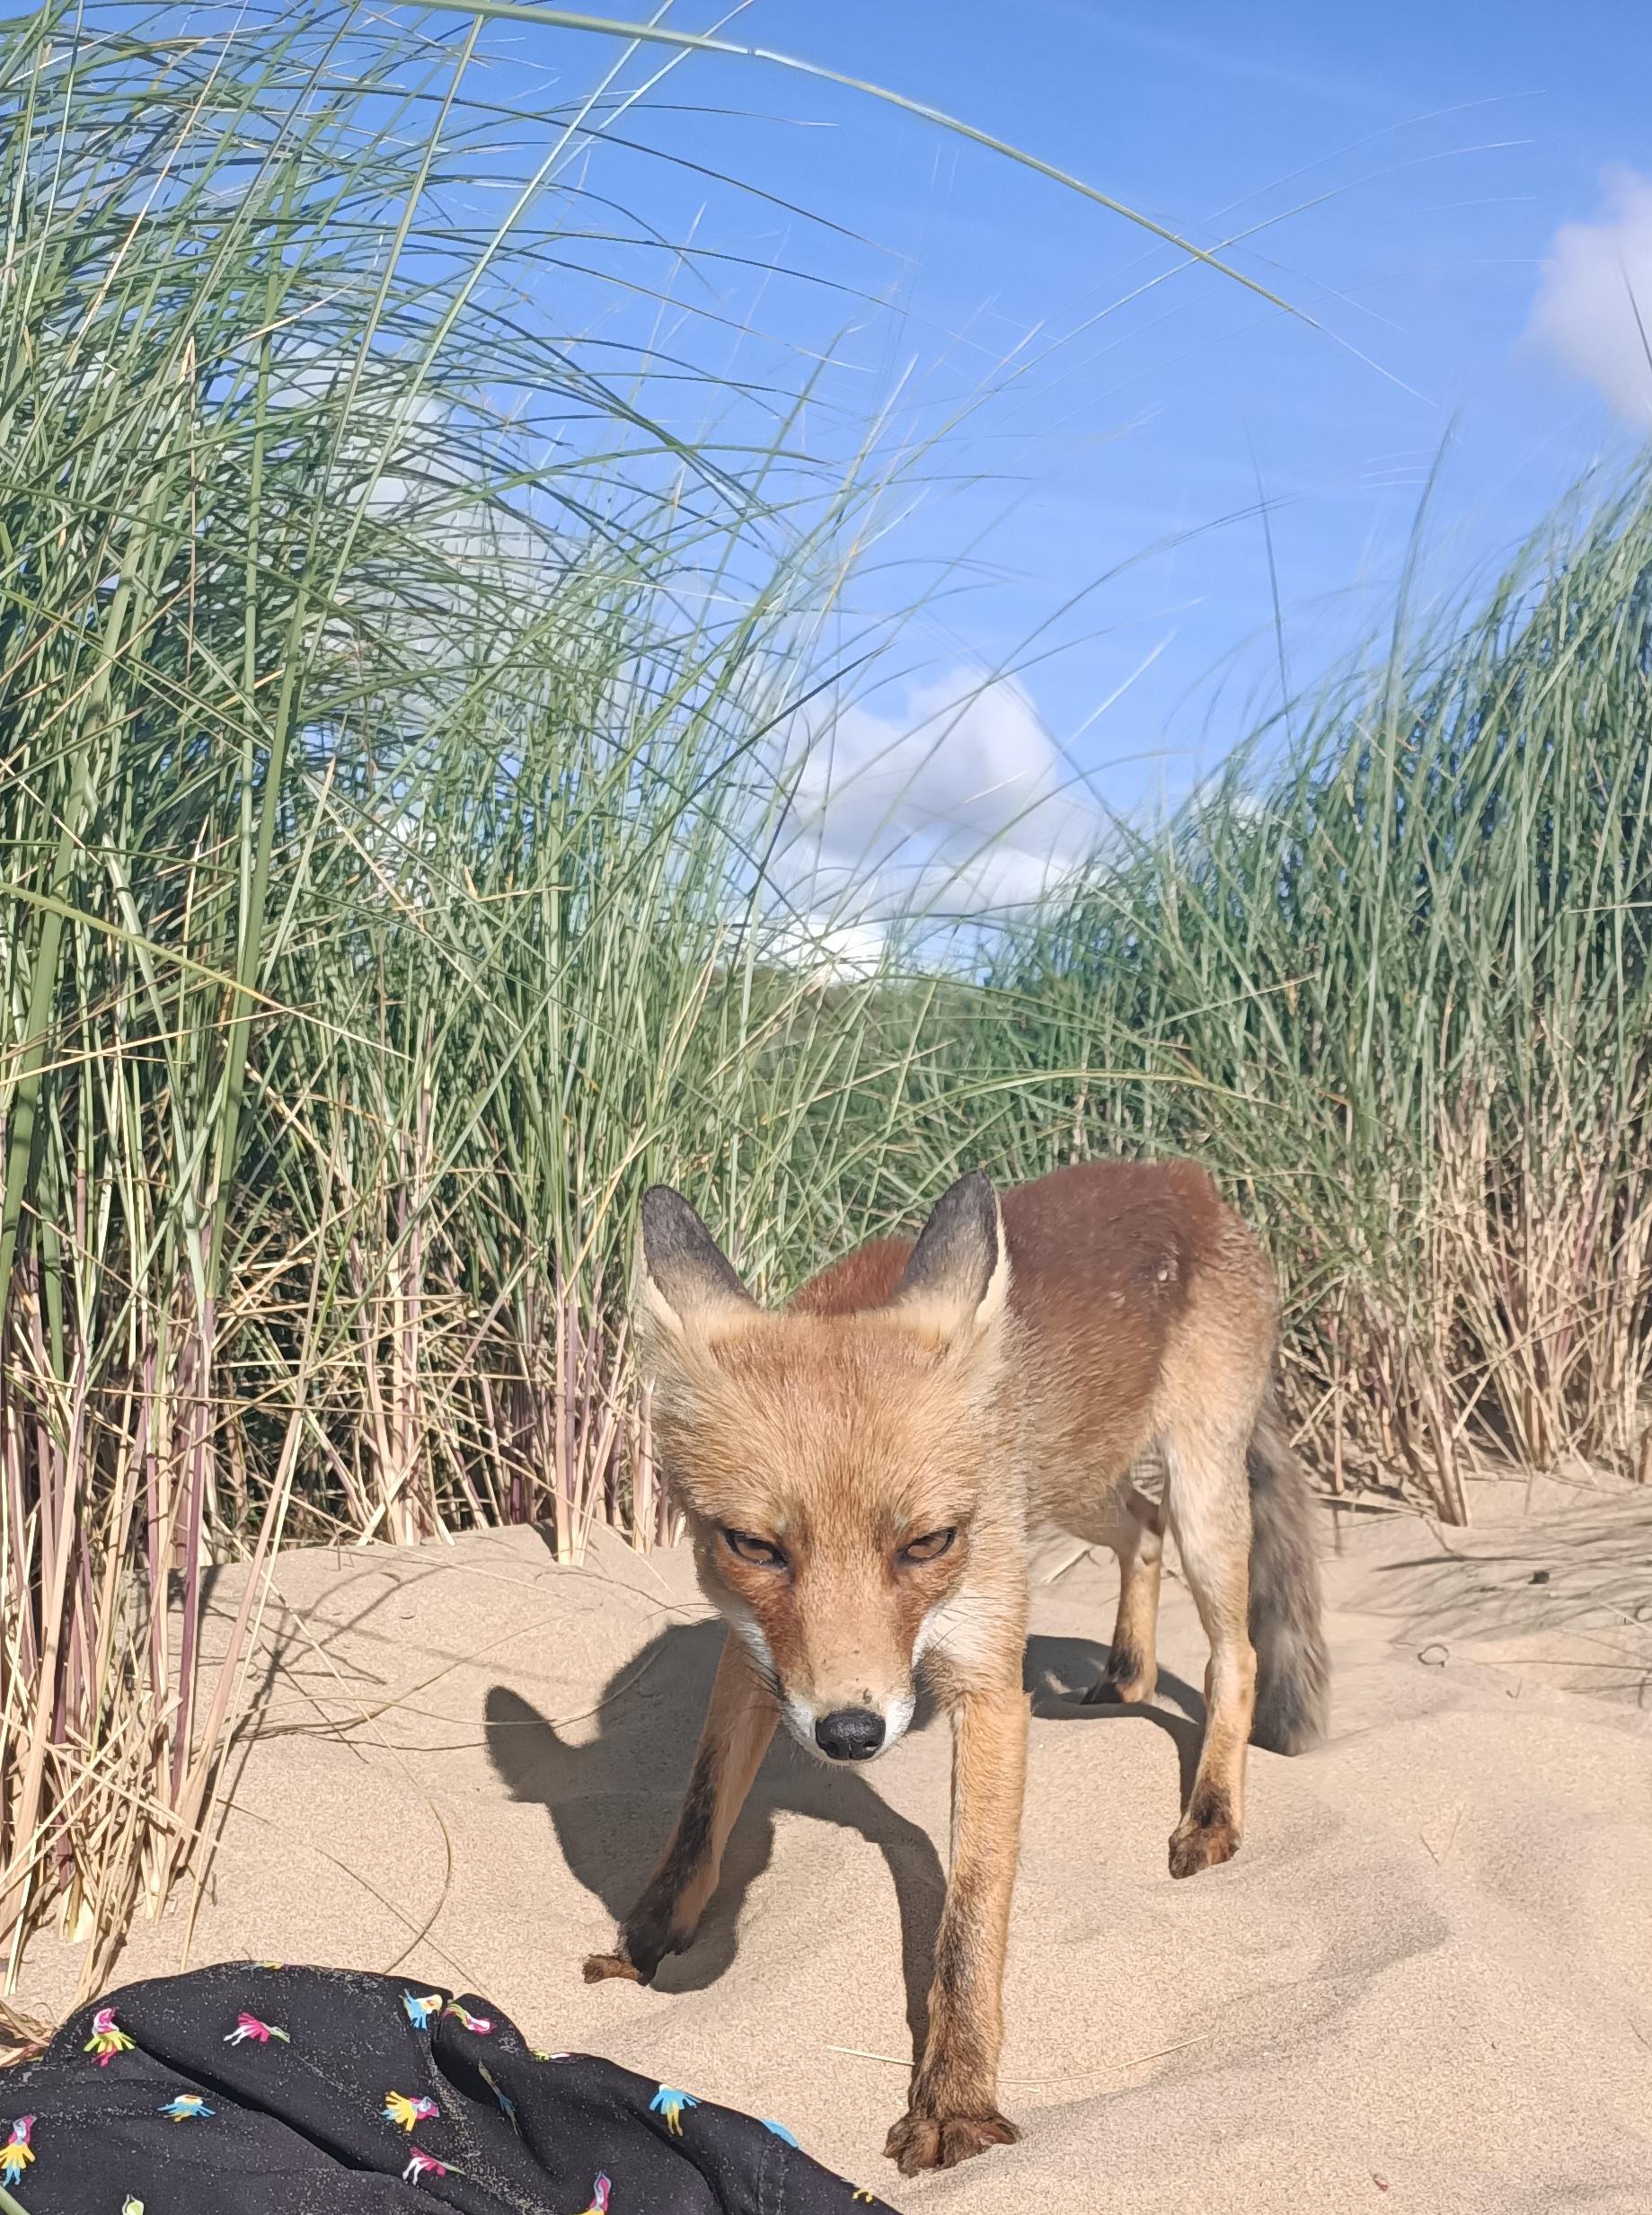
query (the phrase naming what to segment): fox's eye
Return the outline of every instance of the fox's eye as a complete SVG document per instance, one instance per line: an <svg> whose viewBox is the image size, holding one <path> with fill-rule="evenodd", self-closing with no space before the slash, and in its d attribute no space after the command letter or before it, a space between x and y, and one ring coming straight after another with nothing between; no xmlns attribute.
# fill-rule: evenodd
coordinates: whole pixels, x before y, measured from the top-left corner
<svg viewBox="0 0 1652 2215"><path fill-rule="evenodd" d="M899 1557L902 1562L911 1564L923 1564L935 1560L950 1550L956 1537L955 1526L922 1535L901 1548Z"/></svg>
<svg viewBox="0 0 1652 2215"><path fill-rule="evenodd" d="M751 1534L724 1527L722 1535L731 1552L739 1559L748 1564L780 1569L787 1566L787 1557L781 1548Z"/></svg>

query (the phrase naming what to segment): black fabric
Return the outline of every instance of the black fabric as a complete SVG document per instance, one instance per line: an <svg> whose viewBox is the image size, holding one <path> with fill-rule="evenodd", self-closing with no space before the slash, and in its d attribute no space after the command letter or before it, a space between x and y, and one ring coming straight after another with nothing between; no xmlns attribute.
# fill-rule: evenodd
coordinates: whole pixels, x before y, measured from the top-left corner
<svg viewBox="0 0 1652 2215"><path fill-rule="evenodd" d="M34 2062L0 2074L0 2185L28 2215L403 2215L440 2206L472 2215L844 2215L887 2204L823 2169L778 2129L588 2056L538 2054L488 2001L365 1973L268 1964L230 1964L133 1985L75 2015Z"/></svg>

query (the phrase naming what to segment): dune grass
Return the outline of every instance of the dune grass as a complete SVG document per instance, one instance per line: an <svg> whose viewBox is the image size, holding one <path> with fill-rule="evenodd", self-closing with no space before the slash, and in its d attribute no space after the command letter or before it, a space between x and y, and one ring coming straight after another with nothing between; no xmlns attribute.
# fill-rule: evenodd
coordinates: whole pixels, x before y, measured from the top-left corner
<svg viewBox="0 0 1652 2215"><path fill-rule="evenodd" d="M0 35L5 256L0 305L0 955L6 991L0 1045L0 1931L11 1957L48 1918L85 1940L89 1992L135 1911L155 1911L212 1834L269 1558L285 1537L409 1540L531 1517L572 1560L594 1520L649 1545L670 1526L627 1355L623 1280L642 1187L682 1184L762 1290L779 1289L826 1249L908 1218L966 1165L1016 1178L1086 1154L1189 1149L1207 1158L1274 1245L1291 1292L1285 1384L1303 1432L1334 1484L1409 1482L1456 1516L1466 1454L1638 1456L1647 1365L1648 508L1638 500L1556 528L1480 610L1294 712L1166 829L1127 837L1037 912L994 921L962 969L838 973L799 951L776 734L830 672L841 561L879 470L843 480L810 462L781 389L768 441L685 434L645 356L589 355L520 305L590 249L555 151L594 126L589 101L552 118L543 170L510 169L508 118L467 93L473 25L441 41L317 5L190 38L127 11L50 9ZM253 1563L241 1616L200 1652L207 1579L229 1559Z"/></svg>
<svg viewBox="0 0 1652 2215"><path fill-rule="evenodd" d="M204 1574L225 1557L266 1563L285 1531L411 1539L468 1520L548 1516L569 1557L595 1514L653 1533L666 1514L620 1368L623 1228L649 1174L719 1182L730 1216L755 1216L805 1106L859 1080L853 1034L799 976L756 969L764 850L777 804L764 740L790 705L821 563L853 498L795 447L781 394L768 448L693 441L649 412L651 361L607 341L588 357L522 304L594 250L557 158L603 111L588 99L545 120L545 155L525 178L506 112L466 90L475 26L444 42L318 5L196 33L122 10L49 9L0 35L4 293L0 302L0 657L4 1161L0 1344L0 1931L13 1951L47 1910L88 1938L87 1986L136 1907L156 1908L207 1832L263 1588L255 1575L226 1652L200 1664Z"/></svg>
<svg viewBox="0 0 1652 2215"><path fill-rule="evenodd" d="M1127 843L1049 911L1004 934L989 970L998 1013L971 1057L1000 1080L1007 1066L1134 1068L1142 1077L1072 1086L1054 1125L1003 1103L979 1141L1008 1172L1025 1174L1072 1152L1173 1148L1206 1159L1271 1242L1289 1291L1286 1388L1303 1435L1332 1483L1409 1483L1453 1521L1464 1519L1463 1457L1480 1453L1546 1469L1572 1456L1648 1476L1652 1031L1652 506L1639 486L1557 516L1479 605L1411 637L1400 624L1388 660L1293 707L1294 736L1260 732L1164 832Z"/></svg>

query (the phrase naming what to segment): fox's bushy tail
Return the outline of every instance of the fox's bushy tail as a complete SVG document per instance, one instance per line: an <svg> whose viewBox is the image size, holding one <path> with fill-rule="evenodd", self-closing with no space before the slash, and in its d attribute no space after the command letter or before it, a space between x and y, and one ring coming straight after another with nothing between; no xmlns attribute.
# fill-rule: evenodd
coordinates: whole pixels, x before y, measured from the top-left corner
<svg viewBox="0 0 1652 2215"><path fill-rule="evenodd" d="M1250 1577L1249 1632L1258 1667L1252 1743L1287 1755L1303 1752L1324 1738L1329 1720L1330 1665L1321 1621L1321 1576L1312 1495L1304 1470L1286 1441L1270 1397L1252 1437L1247 1455L1252 1530Z"/></svg>

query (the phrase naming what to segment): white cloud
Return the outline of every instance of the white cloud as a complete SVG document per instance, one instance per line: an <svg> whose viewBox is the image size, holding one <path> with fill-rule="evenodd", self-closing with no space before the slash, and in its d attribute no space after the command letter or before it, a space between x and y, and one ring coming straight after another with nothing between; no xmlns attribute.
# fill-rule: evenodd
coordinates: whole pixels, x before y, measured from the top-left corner
<svg viewBox="0 0 1652 2215"><path fill-rule="evenodd" d="M806 917L773 920L760 935L760 958L806 974L822 983L847 982L874 978L883 964L889 948L885 927L871 922L833 922Z"/></svg>
<svg viewBox="0 0 1652 2215"><path fill-rule="evenodd" d="M1014 681L959 668L931 681L908 685L897 705L881 712L854 703L791 735L788 772L792 803L784 873L814 914L858 922L923 914L969 915L1033 900L1094 852L1106 820L1072 773L1026 693Z"/></svg>
<svg viewBox="0 0 1652 2215"><path fill-rule="evenodd" d="M1652 180L1629 169L1607 172L1605 205L1595 221L1561 226L1545 261L1526 336L1578 375L1594 383L1618 413L1643 430L1652 423Z"/></svg>

